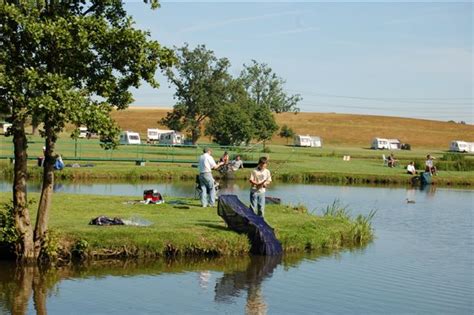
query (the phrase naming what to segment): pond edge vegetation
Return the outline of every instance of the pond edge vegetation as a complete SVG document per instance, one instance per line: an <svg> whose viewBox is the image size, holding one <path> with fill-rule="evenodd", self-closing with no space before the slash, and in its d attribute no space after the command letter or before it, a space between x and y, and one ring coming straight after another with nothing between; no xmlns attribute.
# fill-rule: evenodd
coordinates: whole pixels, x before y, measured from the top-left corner
<svg viewBox="0 0 474 315"><path fill-rule="evenodd" d="M190 167L177 169L166 166L153 169L136 166L138 167L124 167L123 169L111 171L88 168L66 168L55 174L56 180L76 181L99 180L125 180L129 181L150 180L195 180L196 174L196 170ZM412 184L412 176L405 174L359 174L339 172L306 171L299 170L295 171L283 171L272 175L272 179L285 183L305 183L338 184L343 185L348 184L403 185ZM466 175L467 176L451 177L453 176L437 177L433 177L433 184L441 186L460 186L467 187L474 186L474 176ZM36 167L28 167L28 179L42 180L43 172L42 168ZM13 169L12 165L5 165L0 172L0 178L9 179L13 179ZM237 172L233 178L237 180L248 180L248 172ZM223 178L221 174L216 173L214 177L218 180Z"/></svg>

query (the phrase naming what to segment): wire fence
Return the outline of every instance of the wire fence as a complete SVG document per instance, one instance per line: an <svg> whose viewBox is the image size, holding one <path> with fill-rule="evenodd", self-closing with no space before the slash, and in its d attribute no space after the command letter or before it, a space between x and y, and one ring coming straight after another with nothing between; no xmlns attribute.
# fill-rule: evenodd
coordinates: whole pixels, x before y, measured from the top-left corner
<svg viewBox="0 0 474 315"><path fill-rule="evenodd" d="M214 157L220 157L226 150L230 155L232 159L236 154L244 155L246 160L255 160L256 152L261 149L259 145L247 146L221 146L214 144L182 145L138 144L136 145L120 145L113 149L103 149L98 139L59 139L56 144L55 149L55 154L60 154L64 160L87 161L140 161L159 162L182 163L195 163L201 154L204 147L212 147ZM43 156L44 141L39 137L31 137L28 141L28 151L29 159L35 159ZM14 155L12 137L6 137L2 135L0 138L0 159L13 159Z"/></svg>

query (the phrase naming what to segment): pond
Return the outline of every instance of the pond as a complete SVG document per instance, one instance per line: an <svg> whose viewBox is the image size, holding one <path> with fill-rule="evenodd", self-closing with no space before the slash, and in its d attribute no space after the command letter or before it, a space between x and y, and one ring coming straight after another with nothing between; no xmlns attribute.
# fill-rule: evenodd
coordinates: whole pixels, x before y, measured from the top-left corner
<svg viewBox="0 0 474 315"><path fill-rule="evenodd" d="M27 268L17 269L10 263L2 263L0 271L0 313L12 311L13 306L32 314L43 306L52 314L72 313L77 314L181 313L236 314L248 313L289 314L329 313L333 314L402 313L444 313L473 314L474 281L473 258L474 247L473 234L474 191L430 186L423 188L330 186L275 183L269 190L268 195L282 198L284 203L303 204L316 213L336 200L348 205L354 214L378 210L374 222L376 240L364 248L333 253L317 253L287 256L275 259L249 258L138 262L96 262L90 265L51 270L46 273ZM61 183L56 186L57 191L68 193L126 195L140 197L145 189L156 188L165 195L193 197L194 182L147 183ZM248 191L246 182L221 183L221 193L234 193L247 203ZM0 181L0 191L11 191L10 183ZM29 291L42 298L35 302L33 295L25 294ZM32 191L39 189L39 184L33 184L28 188ZM407 198L416 203L406 203Z"/></svg>

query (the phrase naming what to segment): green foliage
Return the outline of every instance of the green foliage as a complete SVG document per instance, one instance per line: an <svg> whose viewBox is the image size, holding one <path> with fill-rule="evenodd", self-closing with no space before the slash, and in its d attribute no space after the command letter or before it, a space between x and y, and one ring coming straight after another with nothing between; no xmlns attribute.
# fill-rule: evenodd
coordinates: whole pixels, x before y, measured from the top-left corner
<svg viewBox="0 0 474 315"><path fill-rule="evenodd" d="M326 206L326 207L322 212L323 216L327 216L348 220L350 219L351 215L347 205L341 205L340 201L337 199L335 199L332 204Z"/></svg>
<svg viewBox="0 0 474 315"><path fill-rule="evenodd" d="M0 93L0 105L3 113L5 106L11 107L9 111L17 120L33 117L35 121L44 123L52 136L63 130L66 123L88 126L89 130L97 132L106 143L113 144L119 130L110 117L110 113L113 108L124 109L133 101L129 88L140 86L142 79L154 87L159 87L153 76L158 66L164 68L170 66L174 60L172 52L160 46L158 42L150 40L147 32L135 29L133 22L126 14L121 1L95 2L91 5L86 6L82 0L48 3L37 2L8 2L0 5L0 23L3 35L0 40L0 88L8 93ZM157 0L146 1L155 9L158 5Z"/></svg>
<svg viewBox="0 0 474 315"><path fill-rule="evenodd" d="M350 222L351 227L349 233L352 243L361 245L373 239L373 229L371 223L377 211L375 210L370 211L368 215L363 215L359 214L353 219L347 205L345 206L341 205L339 200L336 199L321 212L323 212L323 216L328 217L336 218L345 221Z"/></svg>
<svg viewBox="0 0 474 315"><path fill-rule="evenodd" d="M283 89L285 82L282 78L277 76L267 64L252 60L250 65L244 65L244 69L241 73L240 77L248 94L250 100L259 107L267 107L270 111L278 113L291 111L298 112L299 110L297 104L303 99L299 94L288 96Z"/></svg>
<svg viewBox="0 0 474 315"><path fill-rule="evenodd" d="M74 257L81 258L85 256L88 249L90 245L89 245L88 241L87 241L83 239L79 239L81 240L77 240L73 246L71 252Z"/></svg>
<svg viewBox="0 0 474 315"><path fill-rule="evenodd" d="M188 43L182 47L176 49L177 61L174 68L167 69L165 73L169 80L176 88L175 98L177 99L177 103L174 107L173 111L168 113L166 117L161 120L162 123L172 129L181 131L184 130L190 135L194 145L201 134L201 128L206 119L214 115L224 103L233 103L233 87L235 86L231 77L228 73L230 63L228 59L224 58L219 59L215 56L213 51L209 50L203 45L199 45L194 49L190 49Z"/></svg>
<svg viewBox="0 0 474 315"><path fill-rule="evenodd" d="M280 129L279 136L287 139L287 144L289 138L293 138L295 134L295 133L292 128L288 127L288 125L284 124Z"/></svg>
<svg viewBox="0 0 474 315"><path fill-rule="evenodd" d="M259 141L266 141L271 139L274 133L278 130L278 126L272 113L269 108L265 106L261 107L255 107L251 109L253 110L252 117L252 122L254 130L254 134L253 138Z"/></svg>
<svg viewBox="0 0 474 315"><path fill-rule="evenodd" d="M57 231L53 229L49 229L42 240L41 247L40 259L43 261L48 261L52 262L56 260L57 259L59 255L60 245L60 235Z"/></svg>
<svg viewBox="0 0 474 315"><path fill-rule="evenodd" d="M214 141L221 145L239 145L242 143L249 143L253 134L253 128L250 116L242 107L236 104L227 104L222 106L218 111L206 125L206 134L212 136Z"/></svg>
<svg viewBox="0 0 474 315"><path fill-rule="evenodd" d="M450 152L448 153L444 153L440 160L436 164L437 170L450 171L474 171L474 159L467 159L465 155L461 153L454 153Z"/></svg>
<svg viewBox="0 0 474 315"><path fill-rule="evenodd" d="M465 160L465 156L463 154L459 153L454 153L450 152L448 153L444 153L442 157L439 159L442 161L463 161Z"/></svg>
<svg viewBox="0 0 474 315"><path fill-rule="evenodd" d="M15 226L14 213L14 209L11 203L5 203L1 209L0 207L0 243L5 243L11 245L15 245L19 240L19 236Z"/></svg>

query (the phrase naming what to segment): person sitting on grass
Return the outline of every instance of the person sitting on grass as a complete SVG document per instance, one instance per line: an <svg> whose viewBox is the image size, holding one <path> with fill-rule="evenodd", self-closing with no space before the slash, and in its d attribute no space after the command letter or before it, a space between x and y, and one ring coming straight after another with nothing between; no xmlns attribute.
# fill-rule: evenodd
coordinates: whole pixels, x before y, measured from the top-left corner
<svg viewBox="0 0 474 315"><path fill-rule="evenodd" d="M434 165L434 161L435 157L432 157L429 153L425 162L425 172L429 172L432 175L437 175L437 170L435 166Z"/></svg>
<svg viewBox="0 0 474 315"><path fill-rule="evenodd" d="M230 163L230 169L235 172L236 171L243 167L243 162L240 155L237 155L234 160L233 159Z"/></svg>
<svg viewBox="0 0 474 315"><path fill-rule="evenodd" d="M395 158L393 153L391 153L388 157L388 161L387 163L388 167L392 167L391 168L395 167L395 165L397 161Z"/></svg>
<svg viewBox="0 0 474 315"><path fill-rule="evenodd" d="M407 174L416 175L417 173L415 166L413 161L411 161L407 166Z"/></svg>
<svg viewBox="0 0 474 315"><path fill-rule="evenodd" d="M225 174L228 173L229 169L229 155L227 151L225 151L223 155L219 160L219 162L221 165L218 169L218 170L221 174Z"/></svg>

